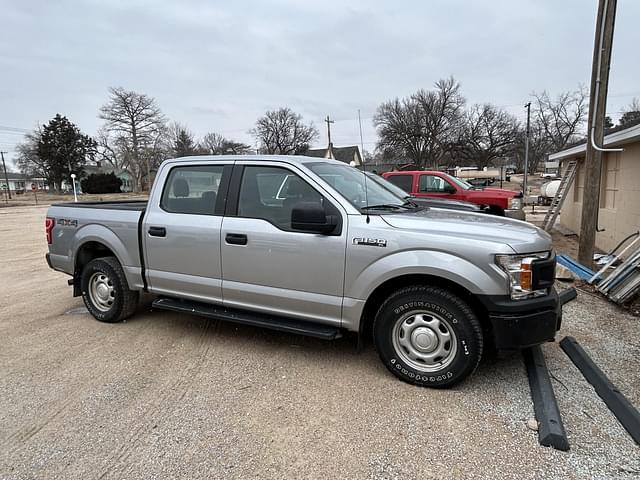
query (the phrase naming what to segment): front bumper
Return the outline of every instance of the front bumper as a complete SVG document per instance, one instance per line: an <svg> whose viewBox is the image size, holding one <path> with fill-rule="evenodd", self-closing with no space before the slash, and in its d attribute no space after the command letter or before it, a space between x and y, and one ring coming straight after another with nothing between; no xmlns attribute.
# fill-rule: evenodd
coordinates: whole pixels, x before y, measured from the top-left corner
<svg viewBox="0 0 640 480"><path fill-rule="evenodd" d="M564 304L576 298L576 292L574 288L563 290L560 295L553 288L550 294L542 297L519 301L511 300L509 296L483 296L479 297L489 313L495 347L499 350L515 350L529 347L554 340L556 332L560 329L562 318L562 308Z"/></svg>
<svg viewBox="0 0 640 480"><path fill-rule="evenodd" d="M508 209L504 211L506 217L519 220L525 221L526 217L525 213L523 209Z"/></svg>

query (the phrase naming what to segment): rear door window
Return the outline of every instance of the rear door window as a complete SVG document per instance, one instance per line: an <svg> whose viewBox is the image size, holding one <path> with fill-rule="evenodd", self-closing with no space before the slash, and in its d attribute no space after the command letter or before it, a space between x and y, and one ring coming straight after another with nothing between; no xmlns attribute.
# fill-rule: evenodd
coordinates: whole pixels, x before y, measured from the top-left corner
<svg viewBox="0 0 640 480"><path fill-rule="evenodd" d="M413 175L392 175L388 177L387 176L387 180L402 189L408 193L412 192Z"/></svg>
<svg viewBox="0 0 640 480"><path fill-rule="evenodd" d="M220 165L196 166L174 167L169 174L164 189L160 205L163 210L172 213L214 215L215 208L224 166Z"/></svg>

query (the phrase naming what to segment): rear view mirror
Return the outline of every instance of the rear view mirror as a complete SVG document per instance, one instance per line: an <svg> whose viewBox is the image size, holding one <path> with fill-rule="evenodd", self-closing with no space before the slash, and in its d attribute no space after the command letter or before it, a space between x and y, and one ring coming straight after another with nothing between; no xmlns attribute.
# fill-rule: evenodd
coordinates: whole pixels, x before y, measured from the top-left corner
<svg viewBox="0 0 640 480"><path fill-rule="evenodd" d="M449 194L453 194L457 192L456 188L449 184L446 184L444 188L444 191Z"/></svg>
<svg viewBox="0 0 640 480"><path fill-rule="evenodd" d="M329 234L334 231L338 223L335 215L326 215L324 208L320 203L312 202L300 202L293 207L291 215L291 228L298 231L313 233Z"/></svg>

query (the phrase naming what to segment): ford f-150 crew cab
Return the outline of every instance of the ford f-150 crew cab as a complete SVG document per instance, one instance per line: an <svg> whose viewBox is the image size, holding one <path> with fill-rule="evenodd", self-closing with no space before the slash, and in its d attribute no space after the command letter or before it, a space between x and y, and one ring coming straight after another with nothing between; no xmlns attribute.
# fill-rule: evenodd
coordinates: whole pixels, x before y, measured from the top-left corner
<svg viewBox="0 0 640 480"><path fill-rule="evenodd" d="M344 331L358 332L359 338L373 338L378 354L389 370L404 381L423 386L447 387L473 373L485 349L513 350L553 340L560 325L562 304L570 298L553 290L555 257L548 234L533 225L493 215L421 207L385 189L358 170L337 161L297 156L201 156L164 161L159 170L147 202L64 203L50 206L45 226L49 251L46 257L50 268L69 274L75 297L81 295L89 312L99 321L118 322L133 314L141 291L155 294L154 307L329 339L337 338Z"/></svg>
<svg viewBox="0 0 640 480"><path fill-rule="evenodd" d="M392 183L401 188L409 194L416 197L424 197L443 198L453 200L461 200L469 202L488 208L489 213L525 221L525 214L523 208L523 193L509 190L491 187L475 187L466 181L439 171L393 171L384 173L383 177Z"/></svg>

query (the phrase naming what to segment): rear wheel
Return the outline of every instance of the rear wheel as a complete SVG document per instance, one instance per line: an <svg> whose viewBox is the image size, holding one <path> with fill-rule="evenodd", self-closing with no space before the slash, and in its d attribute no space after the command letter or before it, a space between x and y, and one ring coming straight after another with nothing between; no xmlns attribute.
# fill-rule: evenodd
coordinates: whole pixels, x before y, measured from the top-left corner
<svg viewBox="0 0 640 480"><path fill-rule="evenodd" d="M463 299L445 289L429 286L414 286L401 289L395 292L386 300L377 313L374 323L374 338L378 352L383 362L392 373L404 381L421 386L440 387L448 387L466 378L476 369L482 355L483 341L481 325L474 312Z"/></svg>
<svg viewBox="0 0 640 480"><path fill-rule="evenodd" d="M81 278L81 287L83 300L89 312L99 321L111 323L122 321L133 314L138 302L138 292L130 290L121 266L115 257L101 257L93 260L86 264L82 271Z"/></svg>

